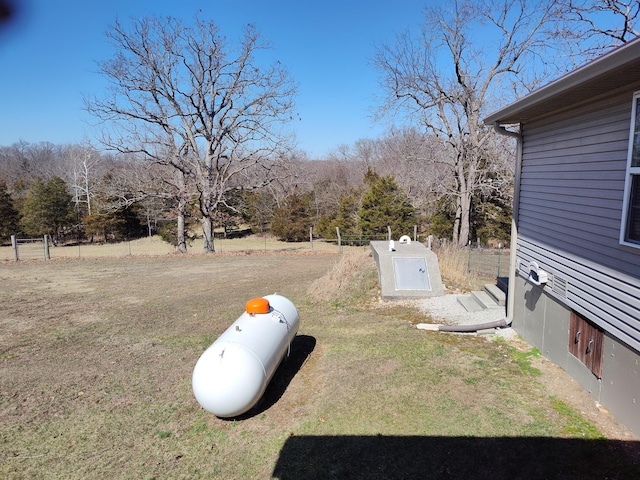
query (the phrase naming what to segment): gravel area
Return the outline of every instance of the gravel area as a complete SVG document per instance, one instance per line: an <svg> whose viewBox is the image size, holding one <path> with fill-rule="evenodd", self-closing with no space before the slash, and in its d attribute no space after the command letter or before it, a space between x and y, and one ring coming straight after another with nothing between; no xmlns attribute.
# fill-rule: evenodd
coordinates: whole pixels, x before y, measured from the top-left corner
<svg viewBox="0 0 640 480"><path fill-rule="evenodd" d="M476 312L468 312L463 306L458 303L458 297L465 295L460 294L446 294L441 296L417 300L416 305L419 309L432 318L432 323L436 323L446 325L462 325L481 324L500 320L505 318L505 308L487 309ZM504 328L500 329L496 329L495 334L504 337L509 337L517 335L513 329L509 328Z"/></svg>

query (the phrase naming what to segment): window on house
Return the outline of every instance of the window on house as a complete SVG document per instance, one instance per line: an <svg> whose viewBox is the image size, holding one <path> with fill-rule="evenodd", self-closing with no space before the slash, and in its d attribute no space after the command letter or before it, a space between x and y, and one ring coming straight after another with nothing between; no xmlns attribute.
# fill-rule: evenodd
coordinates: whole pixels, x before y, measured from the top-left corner
<svg viewBox="0 0 640 480"><path fill-rule="evenodd" d="M625 188L623 218L623 224L621 230L621 243L628 244L640 247L640 92L636 92L633 99L630 137L628 153L627 172L625 184Z"/></svg>

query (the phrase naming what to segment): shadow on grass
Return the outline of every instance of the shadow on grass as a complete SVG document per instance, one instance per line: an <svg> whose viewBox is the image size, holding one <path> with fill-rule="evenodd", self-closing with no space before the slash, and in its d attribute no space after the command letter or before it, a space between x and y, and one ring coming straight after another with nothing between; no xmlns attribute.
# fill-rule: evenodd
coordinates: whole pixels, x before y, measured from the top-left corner
<svg viewBox="0 0 640 480"><path fill-rule="evenodd" d="M293 436L288 438L281 451L272 475L279 480L316 479L473 479L511 480L516 479L640 479L640 467L637 462L640 451L640 442L571 439L540 437L440 437L418 436L380 436Z"/></svg>
<svg viewBox="0 0 640 480"><path fill-rule="evenodd" d="M317 341L314 337L306 335L297 335L291 343L290 352L289 357L285 356L266 389L262 397L254 407L242 415L228 420L243 420L258 415L267 410L276 403L282 396L290 383L314 349Z"/></svg>

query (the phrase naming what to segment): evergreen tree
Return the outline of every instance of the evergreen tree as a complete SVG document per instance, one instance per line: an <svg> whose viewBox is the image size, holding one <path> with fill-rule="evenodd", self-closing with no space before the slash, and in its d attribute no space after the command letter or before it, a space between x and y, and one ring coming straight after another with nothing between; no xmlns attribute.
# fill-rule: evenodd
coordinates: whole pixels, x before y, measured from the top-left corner
<svg viewBox="0 0 640 480"><path fill-rule="evenodd" d="M382 235L387 233L387 225L391 228L393 236L397 238L412 233L415 222L415 210L408 197L400 188L391 175L381 176L370 170L365 174L365 181L369 186L362 197L362 204L358 213L360 229L363 235Z"/></svg>
<svg viewBox="0 0 640 480"><path fill-rule="evenodd" d="M146 227L141 223L140 216L140 207L136 203L116 210L88 215L83 218L86 235L102 237L106 242L113 241L118 242L143 237L146 233Z"/></svg>
<svg viewBox="0 0 640 480"><path fill-rule="evenodd" d="M123 228L124 221L117 216L115 212L103 213L93 213L84 217L83 218L84 231L87 236L89 236L92 242L96 239L107 241L114 238L113 232L118 231Z"/></svg>
<svg viewBox="0 0 640 480"><path fill-rule="evenodd" d="M474 238L478 238L481 243L497 243L508 244L510 239L512 206L510 198L501 195L497 193L481 196L481 203L473 208L472 222Z"/></svg>
<svg viewBox="0 0 640 480"><path fill-rule="evenodd" d="M443 239L452 238L452 234L455 216L454 206L453 206L448 202L446 197L441 197L437 202L435 209L435 211L430 218L427 234L435 236L437 238Z"/></svg>
<svg viewBox="0 0 640 480"><path fill-rule="evenodd" d="M299 242L309 239L309 230L312 225L311 204L311 195L295 192L286 198L282 207L276 209L272 222L271 231L280 239L289 242Z"/></svg>
<svg viewBox="0 0 640 480"><path fill-rule="evenodd" d="M33 183L28 192L22 206L22 217L20 223L24 232L28 235L38 236L49 234L55 242L65 233L65 228L73 225L76 221L72 197L68 192L66 182L58 177L53 177L46 183L40 179Z"/></svg>
<svg viewBox="0 0 640 480"><path fill-rule="evenodd" d="M19 214L15 207L11 196L8 192L6 182L2 179L0 179L0 241L5 241L11 238L11 235L19 233Z"/></svg>
<svg viewBox="0 0 640 480"><path fill-rule="evenodd" d="M264 232L272 218L275 207L276 208L274 196L268 192L252 191L243 191L243 205L241 209L242 215L244 222L250 226L253 233L260 233Z"/></svg>
<svg viewBox="0 0 640 480"><path fill-rule="evenodd" d="M339 228L341 235L356 235L360 233L358 222L358 212L362 193L362 189L351 188L346 194L341 196L337 210L322 217L318 223L316 230L323 238L336 238L336 227Z"/></svg>

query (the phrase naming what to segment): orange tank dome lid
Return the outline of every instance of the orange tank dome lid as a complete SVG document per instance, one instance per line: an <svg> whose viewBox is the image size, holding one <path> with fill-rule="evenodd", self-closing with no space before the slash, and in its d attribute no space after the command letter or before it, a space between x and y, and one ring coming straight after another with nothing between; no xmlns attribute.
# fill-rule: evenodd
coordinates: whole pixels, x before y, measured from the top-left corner
<svg viewBox="0 0 640 480"><path fill-rule="evenodd" d="M254 298L249 300L246 304L245 309L248 314L260 314L269 313L270 309L269 301L265 298L260 297L258 298Z"/></svg>

